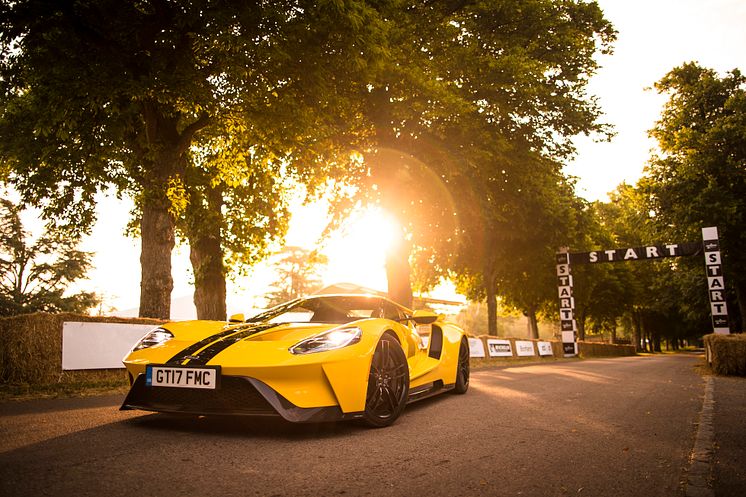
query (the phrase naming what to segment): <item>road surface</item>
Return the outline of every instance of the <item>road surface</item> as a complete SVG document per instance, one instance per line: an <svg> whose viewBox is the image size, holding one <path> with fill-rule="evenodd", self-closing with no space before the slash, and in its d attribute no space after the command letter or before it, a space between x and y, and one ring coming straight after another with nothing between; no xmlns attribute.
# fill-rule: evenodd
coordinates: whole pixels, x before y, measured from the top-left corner
<svg viewBox="0 0 746 497"><path fill-rule="evenodd" d="M681 496L703 397L703 379L694 371L701 358L685 355L588 360L474 371L469 392L465 396L443 395L411 405L393 427L371 430L356 424L291 425L282 421L241 418L186 418L118 409L121 396L0 403L0 496L72 495L142 496L317 496L321 495L428 496L488 495L493 496ZM734 470L725 459L717 468L732 476ZM743 482L737 474L728 491L741 489Z"/></svg>

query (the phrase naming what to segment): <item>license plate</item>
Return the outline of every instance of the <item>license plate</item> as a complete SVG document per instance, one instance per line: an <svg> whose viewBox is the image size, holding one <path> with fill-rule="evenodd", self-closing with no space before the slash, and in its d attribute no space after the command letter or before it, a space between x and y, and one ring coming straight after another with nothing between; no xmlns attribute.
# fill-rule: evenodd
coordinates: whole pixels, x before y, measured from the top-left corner
<svg viewBox="0 0 746 497"><path fill-rule="evenodd" d="M148 365L146 368L146 385L156 387L196 388L199 389L215 389L219 387L220 370L220 366L192 367L179 367L155 365Z"/></svg>

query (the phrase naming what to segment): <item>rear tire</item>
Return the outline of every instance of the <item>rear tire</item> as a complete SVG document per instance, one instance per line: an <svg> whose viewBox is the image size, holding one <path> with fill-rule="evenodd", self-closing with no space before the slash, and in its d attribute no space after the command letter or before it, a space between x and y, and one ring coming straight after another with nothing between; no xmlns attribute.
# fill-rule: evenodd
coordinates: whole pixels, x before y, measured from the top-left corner
<svg viewBox="0 0 746 497"><path fill-rule="evenodd" d="M409 370L405 355L398 341L392 336L385 334L380 339L373 356L369 375L365 410L363 414L363 419L370 427L383 427L391 425L397 419L404 409L408 397L409 387Z"/></svg>
<svg viewBox="0 0 746 497"><path fill-rule="evenodd" d="M470 352L468 342L466 337L462 337L461 343L459 349L459 356L458 360L456 382L453 391L456 394L463 394L467 392L469 386L470 366Z"/></svg>

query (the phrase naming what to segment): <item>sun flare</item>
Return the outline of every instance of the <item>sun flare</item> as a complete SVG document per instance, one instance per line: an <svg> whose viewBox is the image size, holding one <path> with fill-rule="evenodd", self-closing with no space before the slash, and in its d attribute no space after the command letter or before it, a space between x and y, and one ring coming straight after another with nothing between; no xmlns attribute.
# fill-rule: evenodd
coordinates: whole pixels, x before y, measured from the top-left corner
<svg viewBox="0 0 746 497"><path fill-rule="evenodd" d="M394 217L379 207L368 207L352 213L339 230L331 235L328 241L324 244L329 263L323 279L328 284L343 282L353 283L378 290L385 290L387 286L385 268L386 254L398 238L401 228Z"/></svg>

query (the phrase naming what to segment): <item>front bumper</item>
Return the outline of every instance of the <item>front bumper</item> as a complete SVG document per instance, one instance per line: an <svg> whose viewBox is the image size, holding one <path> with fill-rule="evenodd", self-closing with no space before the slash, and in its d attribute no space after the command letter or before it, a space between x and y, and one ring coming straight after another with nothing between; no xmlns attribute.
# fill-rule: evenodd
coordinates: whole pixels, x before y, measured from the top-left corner
<svg viewBox="0 0 746 497"><path fill-rule="evenodd" d="M135 380L120 409L125 410L135 409L158 412L179 413L203 415L280 416L289 422L308 423L335 421L362 417L362 412L343 413L339 406L313 407L302 408L295 405L266 384L251 377L222 375L219 389L212 390L166 387L147 387L145 374L139 374Z"/></svg>

